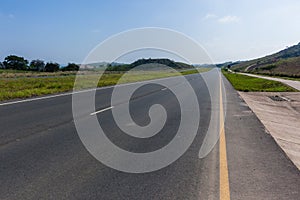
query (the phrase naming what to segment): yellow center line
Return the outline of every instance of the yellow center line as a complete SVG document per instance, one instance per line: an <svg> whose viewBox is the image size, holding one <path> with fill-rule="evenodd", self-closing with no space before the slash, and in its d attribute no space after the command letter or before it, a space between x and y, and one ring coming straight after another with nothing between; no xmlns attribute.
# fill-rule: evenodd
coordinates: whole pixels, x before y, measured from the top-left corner
<svg viewBox="0 0 300 200"><path fill-rule="evenodd" d="M224 126L224 112L223 108L222 89L222 84L221 73L220 76L220 136L219 145L220 165L220 181L219 186L220 184L220 200L230 200L230 192L229 185L228 170L227 159L226 146L226 142Z"/></svg>

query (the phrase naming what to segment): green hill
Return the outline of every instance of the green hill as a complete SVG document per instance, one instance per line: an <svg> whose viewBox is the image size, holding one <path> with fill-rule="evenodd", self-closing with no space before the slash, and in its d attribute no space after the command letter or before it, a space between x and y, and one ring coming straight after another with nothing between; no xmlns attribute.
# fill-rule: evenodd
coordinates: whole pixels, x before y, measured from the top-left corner
<svg viewBox="0 0 300 200"><path fill-rule="evenodd" d="M285 49L274 54L261 58L248 61L246 61L236 64L232 65L230 68L235 71L245 72L268 75L277 76L300 77L300 43L298 44L293 46Z"/></svg>
<svg viewBox="0 0 300 200"><path fill-rule="evenodd" d="M167 66L172 68L175 69L189 69L193 68L192 66L184 63L178 62L173 61L169 59L164 59L160 58L158 59L154 59L148 58L150 59L140 59L130 64L115 65L111 65L111 63L107 68L108 71L127 71L134 68L139 66L140 69L145 70L151 70L162 69L163 66Z"/></svg>

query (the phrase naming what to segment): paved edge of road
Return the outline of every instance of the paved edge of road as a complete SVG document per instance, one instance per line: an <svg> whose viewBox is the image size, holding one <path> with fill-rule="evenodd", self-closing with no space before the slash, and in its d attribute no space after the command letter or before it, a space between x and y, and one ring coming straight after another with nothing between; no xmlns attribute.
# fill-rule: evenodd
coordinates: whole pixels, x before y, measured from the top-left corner
<svg viewBox="0 0 300 200"><path fill-rule="evenodd" d="M239 95L244 101L261 122L265 128L270 134L273 138L278 146L280 147L288 159L300 170L299 166L295 163L295 162L290 156L285 149L278 141L278 139L274 133L274 131L270 129L267 123L269 122L263 119L263 118L258 111L255 104L250 102L251 100L246 98L243 92L239 91L237 91ZM237 73L238 74L244 75L252 77L261 78L268 80L277 81L289 86L299 91L300 91L300 81L298 81L282 79L275 77L268 77L254 74L244 73ZM232 70L229 71L232 73L236 73L237 72L233 72ZM268 109L267 111L263 113L265 113L269 111ZM262 92L257 92L260 93L264 93ZM248 93L247 91L245 94Z"/></svg>
<svg viewBox="0 0 300 200"><path fill-rule="evenodd" d="M297 140L300 136L297 137L297 134L292 133L298 129L297 125L299 122L294 119L300 119L295 116L290 108L284 105L279 105L275 101L271 108L270 102L268 105L268 98L265 92L237 92L240 96L246 103L252 111L257 117L276 142L278 146L282 149L288 159L300 170L300 164L299 157L293 156L293 152L294 153L299 151L299 144L297 145ZM257 99L255 99L255 94L262 94L259 96L265 98L260 101ZM270 116L278 114L276 119L270 119ZM284 120L289 123L289 128L286 127L286 124L283 124ZM271 92L270 94L275 94L280 95L279 91L278 93ZM284 113L284 116L278 116L280 113ZM284 138L281 133L281 131L284 131ZM273 109L277 107L277 111ZM288 105L292 108L293 106Z"/></svg>
<svg viewBox="0 0 300 200"><path fill-rule="evenodd" d="M266 130L264 126L258 118L252 111L227 79L224 79L227 95L227 107L225 128L226 134L227 151L230 186L230 195L232 199L299 199L300 172L297 168L285 154L281 148L276 143L274 139Z"/></svg>
<svg viewBox="0 0 300 200"><path fill-rule="evenodd" d="M270 77L253 74L245 73L237 73L239 74L248 76L252 77L261 78L268 80L277 81L289 86L299 91L300 91L300 81L291 80L283 79L275 77Z"/></svg>

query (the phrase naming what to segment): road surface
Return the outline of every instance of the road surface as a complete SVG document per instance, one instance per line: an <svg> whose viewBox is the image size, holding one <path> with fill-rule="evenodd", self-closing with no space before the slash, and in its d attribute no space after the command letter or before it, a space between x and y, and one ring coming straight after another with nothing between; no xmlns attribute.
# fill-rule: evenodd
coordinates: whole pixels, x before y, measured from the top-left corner
<svg viewBox="0 0 300 200"><path fill-rule="evenodd" d="M266 133L264 127L237 94L228 81L223 78L226 92L226 110L225 129L221 142L216 144L211 152L205 158L199 159L198 154L208 128L212 111L209 93L203 78L198 74L186 76L196 93L198 98L201 115L198 132L194 141L187 151L176 161L170 165L157 171L138 174L121 172L107 167L93 157L83 145L77 134L72 115L72 95L65 95L49 98L10 104L1 104L0 109L0 199L7 199L140 199L277 199L299 199L300 193L300 173L274 141L272 137ZM112 113L110 109L95 114L105 130L109 139L122 148L135 152L148 152L161 148L172 140L180 122L180 111L178 107L178 103L170 91L152 83L136 93L131 105L131 113L137 124L144 125L149 123L148 110L150 105L159 103L165 107L168 113L168 119L162 132L147 140L140 140L122 134L112 119ZM110 107L111 88L97 90L95 111ZM86 115L90 115L93 111L86 111Z"/></svg>

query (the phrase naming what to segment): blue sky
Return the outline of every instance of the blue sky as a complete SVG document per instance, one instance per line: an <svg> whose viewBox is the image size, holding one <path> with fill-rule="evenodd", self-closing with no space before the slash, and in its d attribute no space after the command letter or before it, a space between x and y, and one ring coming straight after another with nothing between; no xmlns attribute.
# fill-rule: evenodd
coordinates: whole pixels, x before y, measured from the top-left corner
<svg viewBox="0 0 300 200"><path fill-rule="evenodd" d="M88 1L81 0L75 1L59 0L43 1L1 0L0 11L0 61L6 56L12 54L23 56L30 60L38 58L47 61L53 61L61 63L74 62L80 63L95 46L110 36L129 29L145 27L159 27L173 29L183 33L193 38L204 47L215 62L220 62L232 60L244 60L262 56L271 53L300 42L300 1L296 0L175 0L136 0L118 1L114 0L104 1Z"/></svg>

